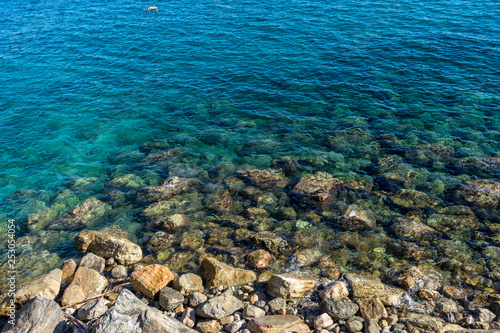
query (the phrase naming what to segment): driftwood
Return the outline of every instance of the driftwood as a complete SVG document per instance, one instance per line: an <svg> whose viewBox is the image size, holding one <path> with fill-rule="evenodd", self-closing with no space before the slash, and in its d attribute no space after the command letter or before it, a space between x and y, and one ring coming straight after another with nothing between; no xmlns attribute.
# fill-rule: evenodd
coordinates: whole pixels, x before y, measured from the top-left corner
<svg viewBox="0 0 500 333"><path fill-rule="evenodd" d="M130 285L130 283L128 282L116 286L114 287L110 290L102 294L100 294L96 296L90 297L75 303L62 307L61 308L61 309L65 309L81 303L87 302L87 301L99 298L112 293L116 291L118 289L120 289L127 285Z"/></svg>

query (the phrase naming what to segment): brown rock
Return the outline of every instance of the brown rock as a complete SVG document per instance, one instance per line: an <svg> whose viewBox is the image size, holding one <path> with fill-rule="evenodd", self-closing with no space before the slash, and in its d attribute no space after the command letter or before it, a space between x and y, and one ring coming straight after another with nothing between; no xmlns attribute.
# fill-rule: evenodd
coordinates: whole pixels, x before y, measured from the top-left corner
<svg viewBox="0 0 500 333"><path fill-rule="evenodd" d="M61 268L62 272L61 282L64 286L70 284L73 279L74 274L77 268L77 266L74 260L73 259L69 259L62 264Z"/></svg>
<svg viewBox="0 0 500 333"><path fill-rule="evenodd" d="M455 196L456 199L465 203L483 208L490 209L495 209L498 205L500 198L500 182L490 181L492 180L474 180L472 181L467 181L462 184L457 188Z"/></svg>
<svg viewBox="0 0 500 333"><path fill-rule="evenodd" d="M61 306L67 306L85 299L91 297L101 294L102 292L108 285L108 280L96 271L85 267L79 267L76 272L73 280L63 293L61 301ZM84 304L80 302L80 304L72 306L73 308L78 309Z"/></svg>
<svg viewBox="0 0 500 333"><path fill-rule="evenodd" d="M178 177L174 176L167 179L161 186L145 188L138 193L137 198L140 201L146 202L150 202L169 199L175 196L185 192L191 191L201 184L201 182L195 179Z"/></svg>
<svg viewBox="0 0 500 333"><path fill-rule="evenodd" d="M95 198L89 198L81 203L80 205L70 212L63 216L59 219L53 224L49 226L49 229L69 229L85 225L102 217L107 211L111 209L111 206Z"/></svg>
<svg viewBox="0 0 500 333"><path fill-rule="evenodd" d="M272 170L268 171L264 170L249 170L247 171L240 171L236 172L236 176L245 181L253 185L263 188L273 187L284 188L288 184L289 180L284 177L283 173L277 170Z"/></svg>
<svg viewBox="0 0 500 333"><path fill-rule="evenodd" d="M359 309L362 317L367 320L378 320L382 318L387 318L388 316L387 312L383 303L377 298L372 298L370 299L361 299L357 300L357 304L359 305Z"/></svg>
<svg viewBox="0 0 500 333"><path fill-rule="evenodd" d="M329 174L325 172L317 172L317 173L304 176L294 188L294 193L300 202L311 202L319 204L323 204L330 198L335 198L342 181L334 178Z"/></svg>
<svg viewBox="0 0 500 333"><path fill-rule="evenodd" d="M280 236L272 232L263 231L253 235L250 237L253 241L256 246L261 246L265 248L274 254L278 255L289 250L289 244Z"/></svg>
<svg viewBox="0 0 500 333"><path fill-rule="evenodd" d="M329 298L340 299L347 298L349 295L349 291L346 284L344 282L340 281L335 281L332 285L328 287L319 294L320 298L322 299Z"/></svg>
<svg viewBox="0 0 500 333"><path fill-rule="evenodd" d="M309 333L310 331L308 325L303 322L299 317L291 315L271 315L251 320L247 325L247 329L252 333L281 333L285 332L304 333Z"/></svg>
<svg viewBox="0 0 500 333"><path fill-rule="evenodd" d="M385 306L394 306L405 293L404 289L394 288L383 284L380 279L369 275L357 273L346 273L345 277L351 287L354 298L379 298Z"/></svg>
<svg viewBox="0 0 500 333"><path fill-rule="evenodd" d="M33 280L26 283L20 286L15 293L15 302L18 309L25 305L29 301L34 297L39 296L50 299L50 300L54 300L59 293L60 289L62 272L60 269L55 269L48 273L38 277Z"/></svg>
<svg viewBox="0 0 500 333"><path fill-rule="evenodd" d="M314 288L318 280L316 276L308 274L294 273L284 273L286 274L273 275L269 281L266 290L267 294L273 297L282 297L289 300L293 300L298 298L302 296Z"/></svg>
<svg viewBox="0 0 500 333"><path fill-rule="evenodd" d="M248 263L248 266L253 269L264 269L269 267L272 258L270 253L264 250L260 249L259 249L248 254L246 259Z"/></svg>
<svg viewBox="0 0 500 333"><path fill-rule="evenodd" d="M438 201L427 194L419 191L407 189L401 189L396 192L391 198L393 203L404 208L410 209L423 208L430 208L434 207L438 205Z"/></svg>
<svg viewBox="0 0 500 333"><path fill-rule="evenodd" d="M198 332L203 333L217 333L221 330L222 326L220 324L217 320L206 320L204 321L200 321L197 323L195 328Z"/></svg>
<svg viewBox="0 0 500 333"><path fill-rule="evenodd" d="M417 218L405 219L407 218L397 218L393 220L392 228L395 234L403 238L407 238L413 240L433 239L436 235L436 231L432 228L428 226L423 223Z"/></svg>
<svg viewBox="0 0 500 333"><path fill-rule="evenodd" d="M419 289L417 292L418 297L423 300L430 301L435 301L440 298L440 293L436 291L425 289Z"/></svg>
<svg viewBox="0 0 500 333"><path fill-rule="evenodd" d="M254 281L258 278L253 271L240 269L235 268L221 262L214 258L205 258L200 265L199 273L205 281L206 285L209 289L220 286L224 287L235 286L249 283Z"/></svg>
<svg viewBox="0 0 500 333"><path fill-rule="evenodd" d="M165 219L162 219L159 223L164 229L170 232L175 231L185 226L189 223L189 219L186 215L182 214L175 214Z"/></svg>
<svg viewBox="0 0 500 333"><path fill-rule="evenodd" d="M411 313L407 313L406 316L399 318L399 322L404 324L413 326L417 328L431 332L440 332L446 323L443 319L423 314Z"/></svg>
<svg viewBox="0 0 500 333"><path fill-rule="evenodd" d="M194 292L203 292L204 290L202 278L198 275L193 273L188 273L180 275L180 277L174 280L173 288L177 290L186 296Z"/></svg>
<svg viewBox="0 0 500 333"><path fill-rule="evenodd" d="M133 287L136 292L141 292L145 296L149 298L154 300L160 291L165 287L173 280L173 276L169 268L163 265L157 264L153 264L147 266L140 270L133 272L130 277L130 281Z"/></svg>
<svg viewBox="0 0 500 333"><path fill-rule="evenodd" d="M369 229L374 227L376 223L376 216L372 211L364 209L357 205L350 205L347 209L344 214L339 221L340 226L345 229Z"/></svg>

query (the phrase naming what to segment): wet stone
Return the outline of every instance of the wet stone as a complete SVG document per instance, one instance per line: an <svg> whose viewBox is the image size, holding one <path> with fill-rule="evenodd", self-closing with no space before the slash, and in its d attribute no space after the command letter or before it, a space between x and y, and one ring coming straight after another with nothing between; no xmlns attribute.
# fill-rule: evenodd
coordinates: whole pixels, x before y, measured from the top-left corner
<svg viewBox="0 0 500 333"><path fill-rule="evenodd" d="M174 214L165 219L163 219L159 221L159 225L164 229L169 232L173 232L176 231L185 226L189 223L189 219L186 215L182 214Z"/></svg>
<svg viewBox="0 0 500 333"><path fill-rule="evenodd" d="M246 259L248 263L248 266L253 269L264 269L269 267L272 258L270 253L264 250L260 249L259 249L248 254Z"/></svg>
<svg viewBox="0 0 500 333"><path fill-rule="evenodd" d="M497 182L489 180L475 180L471 181L467 181L462 184L456 189L455 198L456 200L475 206L488 209L496 209L498 205L500 198L500 182Z"/></svg>
<svg viewBox="0 0 500 333"><path fill-rule="evenodd" d="M396 192L391 198L392 202L397 205L401 207L409 209L422 208L432 208L438 205L438 201L427 194L419 191L407 189L401 189Z"/></svg>
<svg viewBox="0 0 500 333"><path fill-rule="evenodd" d="M197 186L201 185L201 182L197 180L189 178L175 177L170 177L162 185L155 187L151 187L142 189L137 196L137 200L145 202L151 202L170 199L171 198L182 193L187 192L194 190Z"/></svg>
<svg viewBox="0 0 500 333"><path fill-rule="evenodd" d="M101 218L105 213L111 209L111 206L95 198L89 198L83 202L77 207L73 210L62 217L49 226L50 229L60 230L71 229L83 226L95 221Z"/></svg>
<svg viewBox="0 0 500 333"><path fill-rule="evenodd" d="M261 188L266 188L273 187L284 188L288 184L289 180L284 177L283 173L277 170L268 170L270 171L262 170L250 170L248 171L240 171L236 172L236 176L245 181L253 185L257 186Z"/></svg>
<svg viewBox="0 0 500 333"><path fill-rule="evenodd" d="M373 298L369 299L361 299L357 300L357 304L358 304L361 315L364 319L373 320L371 319L377 320L388 317L388 314L383 303L377 298Z"/></svg>
<svg viewBox="0 0 500 333"><path fill-rule="evenodd" d="M436 301L436 311L437 311L443 314L455 313L458 312L458 308L456 302L450 299L446 298L441 298Z"/></svg>
<svg viewBox="0 0 500 333"><path fill-rule="evenodd" d="M263 247L272 253L277 255L289 250L289 246L287 242L283 238L276 234L271 232L263 231L258 233L251 236L251 238L256 246L261 246Z"/></svg>
<svg viewBox="0 0 500 333"><path fill-rule="evenodd" d="M344 282L340 281L335 281L332 285L326 288L325 290L321 291L319 295L321 299L329 298L340 299L347 298L349 295L349 291L346 284Z"/></svg>
<svg viewBox="0 0 500 333"><path fill-rule="evenodd" d="M430 301L434 301L438 300L440 296L441 296L439 292L431 290L425 289L419 289L417 292L418 297L423 300Z"/></svg>
<svg viewBox="0 0 500 333"><path fill-rule="evenodd" d="M476 308L475 314L478 322L485 323L489 323L493 321L495 319L496 315L492 312L489 310L485 308L478 308L477 310Z"/></svg>
<svg viewBox="0 0 500 333"><path fill-rule="evenodd" d="M376 216L371 210L363 209L357 205L350 205L347 209L344 214L339 221L340 226L345 229L369 229L374 227L376 223Z"/></svg>
<svg viewBox="0 0 500 333"><path fill-rule="evenodd" d="M342 183L343 182L335 178L326 172L317 172L317 173L304 176L294 188L293 191L295 196L300 203L306 204L310 202L318 204L323 204L330 198L335 198Z"/></svg>
<svg viewBox="0 0 500 333"><path fill-rule="evenodd" d="M158 231L152 236L147 245L147 250L152 253L155 253L163 251L171 247L176 244L176 239L175 235L166 233L165 231Z"/></svg>
<svg viewBox="0 0 500 333"><path fill-rule="evenodd" d="M435 230L421 222L420 219L416 218L407 219L405 218L397 218L393 220L392 228L395 234L402 238L406 238L419 241L419 240L430 239L434 238L437 235Z"/></svg>

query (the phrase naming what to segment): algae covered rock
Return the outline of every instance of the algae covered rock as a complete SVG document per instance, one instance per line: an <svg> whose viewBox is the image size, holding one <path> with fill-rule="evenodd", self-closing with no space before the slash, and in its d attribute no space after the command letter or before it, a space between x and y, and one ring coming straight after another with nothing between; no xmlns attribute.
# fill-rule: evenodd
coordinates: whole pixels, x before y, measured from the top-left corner
<svg viewBox="0 0 500 333"><path fill-rule="evenodd" d="M257 186L261 188L266 188L273 187L284 188L288 184L289 180L285 177L284 177L283 173L277 170L249 170L247 171L240 171L236 172L236 176L241 179L252 185Z"/></svg>
<svg viewBox="0 0 500 333"><path fill-rule="evenodd" d="M145 188L138 192L137 198L139 201L146 202L151 202L163 200L167 200L173 197L182 193L191 191L197 188L201 183L200 181L195 179L178 177L174 176L167 179L161 186Z"/></svg>
<svg viewBox="0 0 500 333"><path fill-rule="evenodd" d="M274 254L278 254L289 251L289 245L287 241L286 241L280 236L272 232L262 231L256 234L255 234L250 237L253 241L256 246L261 246L269 251Z"/></svg>
<svg viewBox="0 0 500 333"><path fill-rule="evenodd" d="M433 214L429 217L426 224L441 231L446 232L449 230L463 229L476 230L480 227L480 224L472 209L466 206L460 206L452 206L446 207L440 210L439 213Z"/></svg>
<svg viewBox="0 0 500 333"><path fill-rule="evenodd" d="M376 223L376 216L371 210L364 209L357 205L350 205L346 210L344 214L339 221L340 226L345 229L369 229L374 227Z"/></svg>
<svg viewBox="0 0 500 333"><path fill-rule="evenodd" d="M488 158L470 158L452 162L448 166L453 173L458 174L477 175L475 176L490 178L500 178L500 157L490 157Z"/></svg>
<svg viewBox="0 0 500 333"><path fill-rule="evenodd" d="M413 240L433 239L437 235L436 231L432 228L423 223L417 218L397 218L393 220L392 228L395 234L403 238L407 238Z"/></svg>
<svg viewBox="0 0 500 333"><path fill-rule="evenodd" d="M396 192L391 198L392 202L397 205L407 209L424 208L432 208L438 205L439 202L426 193L414 190L406 189L401 189Z"/></svg>
<svg viewBox="0 0 500 333"><path fill-rule="evenodd" d="M83 202L79 205L73 210L55 221L55 223L49 226L49 229L53 229L57 230L64 229L72 229L78 227L84 226L101 218L105 213L111 209L111 205L104 203L96 198L89 198Z"/></svg>
<svg viewBox="0 0 500 333"><path fill-rule="evenodd" d="M323 204L330 198L335 198L339 189L343 182L337 179L336 179L331 175L325 172L317 172L317 173L304 176L294 188L293 192L295 196L300 203L305 203L310 202L318 204Z"/></svg>
<svg viewBox="0 0 500 333"><path fill-rule="evenodd" d="M488 209L496 209L500 199L500 182L497 182L489 180L474 180L470 181L467 181L459 185L455 193L455 199L470 205Z"/></svg>

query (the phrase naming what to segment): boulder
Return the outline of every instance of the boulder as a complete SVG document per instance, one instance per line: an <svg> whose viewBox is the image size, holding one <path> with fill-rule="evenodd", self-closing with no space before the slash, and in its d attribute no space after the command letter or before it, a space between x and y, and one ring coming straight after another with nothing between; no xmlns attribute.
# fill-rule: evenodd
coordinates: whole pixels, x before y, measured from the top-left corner
<svg viewBox="0 0 500 333"><path fill-rule="evenodd" d="M61 301L61 306L67 306L91 297L101 294L108 285L107 279L96 271L85 267L79 267L76 272L73 280L63 293ZM82 303L71 306L76 309L79 309L83 304Z"/></svg>
<svg viewBox="0 0 500 333"><path fill-rule="evenodd" d="M82 259L79 266L81 267L85 267L90 268L95 270L101 274L104 272L105 264L105 259L96 255L92 253L87 253Z"/></svg>
<svg viewBox="0 0 500 333"><path fill-rule="evenodd" d="M297 299L313 289L318 281L317 277L313 275L300 273L286 273L284 274L273 275L269 281L266 290L267 294L275 298L282 297L289 300L293 300Z"/></svg>
<svg viewBox="0 0 500 333"><path fill-rule="evenodd" d="M278 255L289 250L289 244L280 236L272 232L262 231L255 234L249 238L254 242L255 246L259 247L263 247L272 253Z"/></svg>
<svg viewBox="0 0 500 333"><path fill-rule="evenodd" d="M423 223L417 218L399 218L401 217L393 219L392 229L396 235L400 237L405 238L412 240L420 241L426 239L433 239L436 235L436 231L432 228L428 226Z"/></svg>
<svg viewBox="0 0 500 333"><path fill-rule="evenodd" d="M407 325L409 324L417 328L431 332L440 332L445 325L445 321L439 317L435 317L428 315L409 312L403 317L399 317L399 322Z"/></svg>
<svg viewBox="0 0 500 333"><path fill-rule="evenodd" d="M205 258L200 265L199 273L205 281L206 285L209 289L220 286L225 287L241 285L255 281L257 277L253 271L234 268L213 258Z"/></svg>
<svg viewBox="0 0 500 333"><path fill-rule="evenodd" d="M383 284L379 278L359 273L346 273L344 277L348 282L351 287L354 298L379 298L385 306L394 306L405 293L403 289L391 287Z"/></svg>
<svg viewBox="0 0 500 333"><path fill-rule="evenodd" d="M97 319L101 317L108 309L106 305L107 301L103 298L99 298L101 299L92 300L86 303L78 310L77 315L78 319L83 321L87 321L93 319Z"/></svg>
<svg viewBox="0 0 500 333"><path fill-rule="evenodd" d="M382 318L387 318L388 314L383 303L377 298L373 298L369 299L358 299L357 302L361 315L364 319L371 320L378 320Z"/></svg>
<svg viewBox="0 0 500 333"><path fill-rule="evenodd" d="M212 319L220 319L232 314L237 311L243 308L243 304L238 298L234 297L230 291L227 291L222 294L218 296L214 297L210 299L199 307L196 312L196 315L203 318Z"/></svg>
<svg viewBox="0 0 500 333"><path fill-rule="evenodd" d="M346 284L344 282L340 281L335 281L332 285L326 288L325 290L321 291L319 295L321 299L329 298L340 299L347 298L349 295L349 291Z"/></svg>
<svg viewBox="0 0 500 333"><path fill-rule="evenodd" d="M269 267L272 258L270 253L264 250L260 249L259 249L248 254L246 258L249 267L253 269L264 269Z"/></svg>
<svg viewBox="0 0 500 333"><path fill-rule="evenodd" d="M203 292L204 290L202 278L198 275L193 273L187 273L180 276L180 277L174 280L173 288L180 292L182 294L186 296L194 292Z"/></svg>
<svg viewBox="0 0 500 333"><path fill-rule="evenodd" d="M61 283L65 285L69 285L71 282L74 276L74 274L77 268L77 266L74 260L73 259L69 259L62 264L61 268L62 272Z"/></svg>
<svg viewBox="0 0 500 333"><path fill-rule="evenodd" d="M138 262L142 259L142 251L139 246L124 238L118 237L104 232L98 231L82 230L75 238L75 243L78 250L83 251L90 252L104 258L114 258L119 264L128 265Z"/></svg>
<svg viewBox="0 0 500 333"><path fill-rule="evenodd" d="M427 225L431 227L444 232L448 232L450 230L463 229L476 230L480 228L480 224L477 218L471 208L464 206L456 205L458 206L452 206L446 207L440 210L439 213L433 214L429 217L427 221Z"/></svg>
<svg viewBox="0 0 500 333"><path fill-rule="evenodd" d="M271 315L255 319L252 319L247 325L247 329L252 333L280 333L284 332L305 333L309 333L310 331L308 325L303 322L303 320L296 316L292 315Z"/></svg>
<svg viewBox="0 0 500 333"><path fill-rule="evenodd" d="M299 202L305 204L309 202L319 204L323 204L330 198L335 198L342 183L343 182L335 178L326 172L317 172L317 173L304 176L294 188L293 193Z"/></svg>
<svg viewBox="0 0 500 333"><path fill-rule="evenodd" d="M260 308L250 304L248 304L244 309L243 313L242 314L242 318L246 319L247 320L258 318L265 316L266 312Z"/></svg>
<svg viewBox="0 0 500 333"><path fill-rule="evenodd" d="M247 171L240 171L236 172L236 176L249 184L257 186L261 188L266 188L273 187L284 188L288 184L289 180L285 178L282 172L277 170L249 170Z"/></svg>
<svg viewBox="0 0 500 333"><path fill-rule="evenodd" d="M133 293L126 289L123 289L118 296L114 304L104 315L101 321L95 329L95 333L122 333L126 332L143 333L169 333L173 332L182 333L196 333L196 331L183 324L179 321L169 317L154 308L148 306L136 297Z"/></svg>
<svg viewBox="0 0 500 333"><path fill-rule="evenodd" d="M111 209L111 205L105 203L95 198L89 198L83 202L73 210L55 221L55 222L47 228L52 229L58 230L63 229L72 229L78 227L84 226L101 218L105 213Z"/></svg>
<svg viewBox="0 0 500 333"><path fill-rule="evenodd" d="M64 320L64 314L59 305L54 301L44 297L36 296L38 297L33 298L15 314L15 326L8 323L3 328L2 333L19 333L23 332L42 333L61 333L66 332L67 326Z"/></svg>
<svg viewBox="0 0 500 333"><path fill-rule="evenodd" d="M376 221L376 217L374 213L370 210L364 209L357 205L350 205L346 210L344 214L339 221L340 226L345 229L370 229L375 227Z"/></svg>
<svg viewBox="0 0 500 333"><path fill-rule="evenodd" d="M336 300L338 299L324 299L320 304L320 308L323 312L327 313L330 317L337 321L340 320L346 320L354 316L359 310L359 306L348 299Z"/></svg>
<svg viewBox="0 0 500 333"><path fill-rule="evenodd" d="M460 174L475 175L480 177L489 178L500 178L500 158L496 157L489 157L485 158L470 158L452 162L448 167L456 174Z"/></svg>
<svg viewBox="0 0 500 333"><path fill-rule="evenodd" d="M164 288L173 280L173 276L169 268L163 265L157 264L152 264L135 271L131 274L130 278L130 282L136 292L141 292L145 296L149 298L154 300L160 291Z"/></svg>
<svg viewBox="0 0 500 333"><path fill-rule="evenodd" d="M186 215L182 214L174 214L165 219L160 220L159 223L166 231L171 232L177 231L179 229L185 226L189 223L189 219Z"/></svg>
<svg viewBox="0 0 500 333"><path fill-rule="evenodd" d="M159 303L161 307L167 311L173 311L178 307L183 304L184 300L184 296L179 292L169 287L165 287L160 291L159 298Z"/></svg>
<svg viewBox="0 0 500 333"><path fill-rule="evenodd" d="M404 208L408 209L425 208L432 208L438 205L438 201L427 194L419 191L407 189L399 189L391 198L392 202L397 205Z"/></svg>
<svg viewBox="0 0 500 333"><path fill-rule="evenodd" d="M56 298L59 293L60 289L62 273L61 269L55 269L50 272L36 278L35 279L20 286L15 293L15 300L16 308L18 309L22 307L29 301L35 297L40 296L52 300Z"/></svg>

